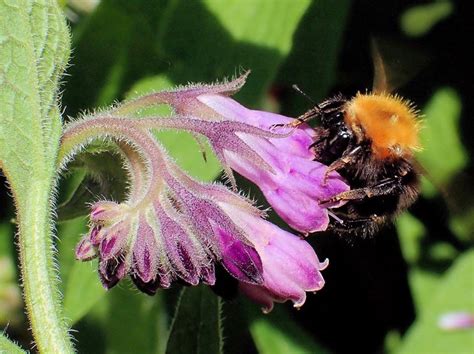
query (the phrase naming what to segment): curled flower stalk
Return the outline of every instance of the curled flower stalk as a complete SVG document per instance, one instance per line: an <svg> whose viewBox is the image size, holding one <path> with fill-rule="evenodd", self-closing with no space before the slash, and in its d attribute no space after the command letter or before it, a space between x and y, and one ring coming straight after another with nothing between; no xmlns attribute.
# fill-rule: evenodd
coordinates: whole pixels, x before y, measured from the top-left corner
<svg viewBox="0 0 474 354"><path fill-rule="evenodd" d="M266 311L271 310L274 301L292 300L296 306L301 306L306 298L306 291L318 291L325 284L320 272L328 263L321 263L307 242L265 220L265 214L248 199L221 184L209 184L197 181L181 170L150 132L156 129L173 129L184 130L207 139L232 180L232 169L256 183L262 190L270 203L288 224L298 231L305 233L322 230L327 226L328 211L319 205L318 200L325 199L348 188L336 174L331 174L327 184L323 182L326 167L312 160L314 156L309 148L314 138L310 129L303 129L292 132L275 132L269 128L276 123L287 123L290 118L269 113L248 110L226 96L240 88L245 80L245 76L234 81L214 86L202 85L149 95L126 103L112 110L71 123L64 132L60 157L63 165L83 147L95 139L107 139L115 142L122 155L129 173L130 187L127 199L121 202L99 201L92 205L90 216L91 231L81 239L76 249L76 257L82 261L99 257L99 276L104 286L109 289L128 275L139 289L152 295L160 288L167 288L177 281L196 286L200 281L211 286L216 282L215 267L218 263L239 281L242 292L263 305ZM169 117L133 118L133 112L154 104L170 104L174 109L174 114ZM297 205L302 209L295 214L293 205Z"/></svg>

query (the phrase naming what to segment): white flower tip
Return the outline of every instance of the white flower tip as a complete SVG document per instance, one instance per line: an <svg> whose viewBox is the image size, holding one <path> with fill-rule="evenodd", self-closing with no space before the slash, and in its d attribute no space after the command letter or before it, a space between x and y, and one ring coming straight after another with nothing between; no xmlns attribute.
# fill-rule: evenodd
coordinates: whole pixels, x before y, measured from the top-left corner
<svg viewBox="0 0 474 354"><path fill-rule="evenodd" d="M303 293L299 299L295 301L296 300L292 300L294 301L293 307L298 310L305 304L306 300L306 292L303 292Z"/></svg>
<svg viewBox="0 0 474 354"><path fill-rule="evenodd" d="M319 268L320 271L326 269L328 267L329 263L329 259L327 258L321 263L320 261ZM324 285L324 280L323 283Z"/></svg>

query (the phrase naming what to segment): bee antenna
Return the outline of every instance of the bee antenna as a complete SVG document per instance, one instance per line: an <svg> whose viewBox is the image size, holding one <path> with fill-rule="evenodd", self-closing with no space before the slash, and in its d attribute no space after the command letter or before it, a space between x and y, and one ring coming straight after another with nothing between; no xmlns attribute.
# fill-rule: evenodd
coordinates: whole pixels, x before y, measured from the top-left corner
<svg viewBox="0 0 474 354"><path fill-rule="evenodd" d="M322 112L322 110L316 101L306 93L302 90L301 90L297 84L293 84L292 87L293 89L304 97L313 104L317 111Z"/></svg>
<svg viewBox="0 0 474 354"><path fill-rule="evenodd" d="M314 104L317 105L317 104L310 96L300 89L298 85L297 84L293 84L292 87L293 89L304 97L309 101Z"/></svg>

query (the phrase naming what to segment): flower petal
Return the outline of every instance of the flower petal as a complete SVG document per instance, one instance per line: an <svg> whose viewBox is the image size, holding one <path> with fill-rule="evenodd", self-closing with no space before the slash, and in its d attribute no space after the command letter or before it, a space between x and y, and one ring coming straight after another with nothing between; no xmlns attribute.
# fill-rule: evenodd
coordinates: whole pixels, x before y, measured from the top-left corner
<svg viewBox="0 0 474 354"><path fill-rule="evenodd" d="M251 215L246 214L231 206L223 207L232 210L232 216L246 232L248 238L254 245L262 261L264 282L260 285L261 289L245 286L240 286L245 293L263 304L266 310L271 310L270 300L281 302L291 299L296 307L302 306L306 298L306 292L320 290L325 283L320 271L326 267L327 263L320 263L312 247L304 240L279 228L271 223Z"/></svg>
<svg viewBox="0 0 474 354"><path fill-rule="evenodd" d="M222 258L221 262L225 269L233 276L240 281L256 284L264 283L262 275L263 271L262 267L262 263L258 254L254 248L242 242L225 230L215 225L214 228L221 241Z"/></svg>

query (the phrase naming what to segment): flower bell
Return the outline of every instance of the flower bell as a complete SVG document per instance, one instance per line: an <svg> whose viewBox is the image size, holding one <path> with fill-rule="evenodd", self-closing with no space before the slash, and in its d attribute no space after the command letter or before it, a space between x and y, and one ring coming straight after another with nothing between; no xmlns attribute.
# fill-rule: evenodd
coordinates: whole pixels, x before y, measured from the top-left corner
<svg viewBox="0 0 474 354"><path fill-rule="evenodd" d="M265 213L254 206L251 201L235 192L224 185L203 183L195 180L178 167L159 143L150 133L150 129L173 129L184 130L207 139L233 182L231 168L256 184L276 211L292 228L305 234L326 229L328 222L328 210L318 202L349 189L336 173L330 173L328 180L324 178L327 167L313 160L314 154L310 147L315 138L313 130L306 126L291 131L277 132L273 126L292 122L291 118L271 113L248 109L226 96L237 91L245 81L245 75L236 80L218 85L199 85L149 95L124 104L111 111L70 124L64 135L66 140L103 138L115 141L121 152L130 177L129 197L123 202L99 201L92 206L90 217L91 231L78 243L75 256L82 261L99 257L99 275L104 286L109 289L128 274L138 288L148 294L153 294L160 288L167 288L177 281L190 285L196 285L201 282L212 286L216 281L215 264L219 263L239 282L241 291L263 305L265 311L270 311L274 302L293 301L297 308L305 302L307 292L320 290L324 283L321 272L327 265L327 261L321 263L312 247L300 237L288 232L265 220ZM152 104L170 104L176 112L170 117L151 117L135 119L123 115Z"/></svg>

